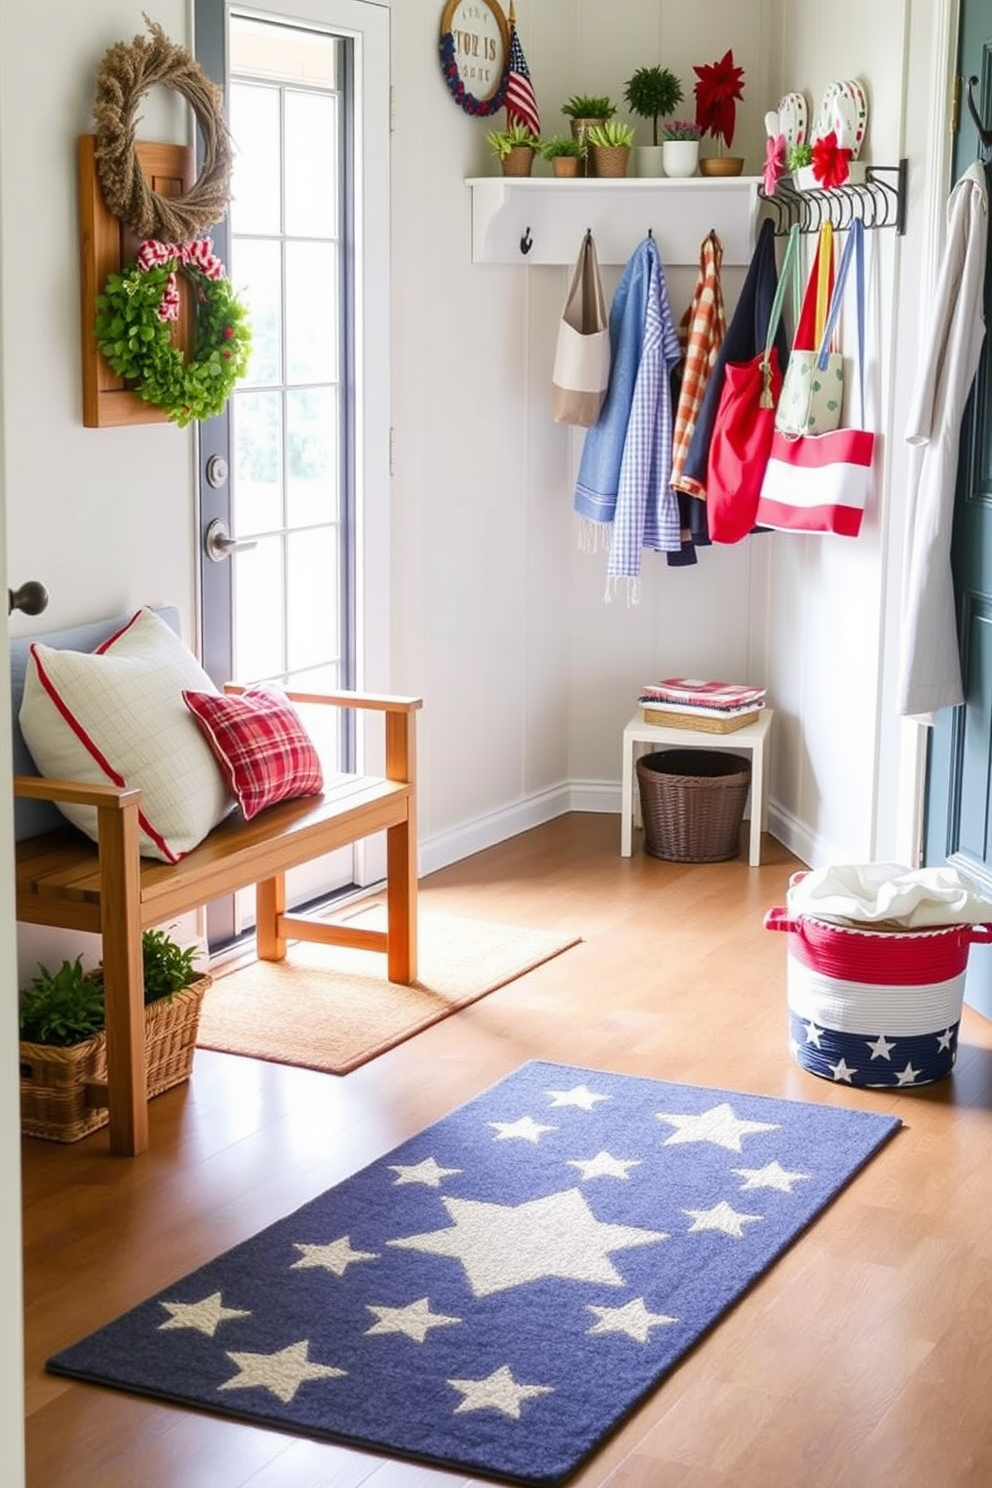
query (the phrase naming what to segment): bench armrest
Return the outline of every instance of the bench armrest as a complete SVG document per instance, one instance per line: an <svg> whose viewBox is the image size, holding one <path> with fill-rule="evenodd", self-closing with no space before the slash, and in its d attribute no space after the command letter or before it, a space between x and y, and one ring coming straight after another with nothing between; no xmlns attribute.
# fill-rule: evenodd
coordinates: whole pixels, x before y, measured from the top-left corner
<svg viewBox="0 0 992 1488"><path fill-rule="evenodd" d="M284 694L293 703L316 704L409 714L423 707L422 698L352 691L344 691L333 693L316 693L289 691ZM236 696L248 690L245 685L226 683L223 691Z"/></svg>
<svg viewBox="0 0 992 1488"><path fill-rule="evenodd" d="M141 791L137 788L85 784L77 782L33 776L15 775L13 779L14 795L18 797L77 805L91 806L101 809L114 808L122 810L140 801Z"/></svg>

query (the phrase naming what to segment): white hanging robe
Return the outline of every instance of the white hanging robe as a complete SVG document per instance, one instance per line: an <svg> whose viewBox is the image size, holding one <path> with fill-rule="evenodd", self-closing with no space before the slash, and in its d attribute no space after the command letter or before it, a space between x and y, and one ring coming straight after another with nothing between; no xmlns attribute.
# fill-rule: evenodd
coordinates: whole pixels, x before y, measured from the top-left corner
<svg viewBox="0 0 992 1488"><path fill-rule="evenodd" d="M976 372L985 333L983 297L988 231L988 191L984 166L976 163L969 167L950 193L947 212L947 233L928 330L921 343L919 367L905 438L922 451L912 457L910 484L910 532L897 712L931 725L938 710L964 702L950 554L961 424L967 398Z"/></svg>

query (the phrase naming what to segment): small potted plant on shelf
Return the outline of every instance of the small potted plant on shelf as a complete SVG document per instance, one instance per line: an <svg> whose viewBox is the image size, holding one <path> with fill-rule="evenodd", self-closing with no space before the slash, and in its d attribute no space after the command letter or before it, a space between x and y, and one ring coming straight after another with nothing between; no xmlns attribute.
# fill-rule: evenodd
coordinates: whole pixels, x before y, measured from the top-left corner
<svg viewBox="0 0 992 1488"><path fill-rule="evenodd" d="M629 156L634 140L634 130L630 125L620 120L611 119L589 127L586 136L587 144L594 166L593 174L598 177L621 177L626 175Z"/></svg>
<svg viewBox="0 0 992 1488"><path fill-rule="evenodd" d="M553 175L560 177L577 177L586 153L585 143L568 136L560 136L556 135L540 142L538 149L541 158L550 163Z"/></svg>
<svg viewBox="0 0 992 1488"><path fill-rule="evenodd" d="M54 972L39 963L37 972L19 998L21 1126L24 1134L72 1143L107 1123L110 1114L94 1088L107 1081L103 968L86 971L79 956L73 961L65 960ZM142 937L147 1085L149 1099L190 1078L202 998L212 979L196 970L197 947L182 948L161 930L146 930Z"/></svg>
<svg viewBox="0 0 992 1488"><path fill-rule="evenodd" d="M661 127L662 141L662 163L664 176L676 178L686 178L694 176L698 167L699 145L702 129L695 121L686 119L671 119L665 121Z"/></svg>
<svg viewBox="0 0 992 1488"><path fill-rule="evenodd" d="M612 119L616 112L616 106L608 96L576 94L569 98L561 107L561 113L570 120L571 135L581 144L586 145L589 128ZM590 175L595 174L593 162L588 154L584 158L586 169Z"/></svg>
<svg viewBox="0 0 992 1488"><path fill-rule="evenodd" d="M510 176L530 176L534 158L540 142L527 125L515 119L505 129L487 131L485 138L500 164L502 174Z"/></svg>
<svg viewBox="0 0 992 1488"><path fill-rule="evenodd" d="M650 145L635 146L635 167L638 176L656 176L662 172L662 144L659 132L659 121L663 116L671 115L684 96L680 80L670 69L655 66L638 68L624 86L624 97L632 113L652 122L652 140Z"/></svg>
<svg viewBox="0 0 992 1488"><path fill-rule="evenodd" d="M697 79L694 88L696 103L696 121L703 131L718 142L718 155L699 159L699 168L702 175L723 176L740 175L744 165L743 157L724 155L724 145L729 151L734 137L736 121L736 102L743 99L745 69L735 65L732 49L728 49L724 56L711 64L693 66Z"/></svg>

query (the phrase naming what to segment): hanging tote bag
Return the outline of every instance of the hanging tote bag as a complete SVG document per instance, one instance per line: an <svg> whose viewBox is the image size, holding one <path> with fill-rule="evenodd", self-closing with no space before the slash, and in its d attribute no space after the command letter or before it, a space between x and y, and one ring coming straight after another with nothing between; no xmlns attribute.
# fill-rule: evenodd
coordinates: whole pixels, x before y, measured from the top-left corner
<svg viewBox="0 0 992 1488"><path fill-rule="evenodd" d="M833 255L833 229L829 222L821 227L816 250L776 411L775 428L781 433L794 435L827 432L839 426L842 407L844 366L841 352L824 345L824 333L834 286Z"/></svg>
<svg viewBox="0 0 992 1488"><path fill-rule="evenodd" d="M558 332L552 379L552 410L555 421L587 427L597 424L608 387L611 357L607 313L595 246L591 231L587 230L575 265Z"/></svg>
<svg viewBox="0 0 992 1488"><path fill-rule="evenodd" d="M819 434L805 434L795 438L775 432L761 490L756 520L762 526L781 530L857 537L870 490L875 434L862 427L850 427ZM853 255L856 267L857 354L861 420L864 424L864 229L861 220L853 221L841 261L824 336L824 345L828 341L840 310L847 273Z"/></svg>
<svg viewBox="0 0 992 1488"><path fill-rule="evenodd" d="M781 387L781 375L775 341L789 275L798 247L799 230L796 224L790 230L782 268L769 317L764 348L758 355L744 362L727 362L709 450L706 489L706 507L710 539L716 543L737 543L754 528L759 495L774 431L775 408Z"/></svg>

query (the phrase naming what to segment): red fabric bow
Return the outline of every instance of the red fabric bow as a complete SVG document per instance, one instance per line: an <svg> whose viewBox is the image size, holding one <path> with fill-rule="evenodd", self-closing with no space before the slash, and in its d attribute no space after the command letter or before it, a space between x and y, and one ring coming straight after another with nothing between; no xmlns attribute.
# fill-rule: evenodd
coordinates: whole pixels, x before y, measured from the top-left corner
<svg viewBox="0 0 992 1488"><path fill-rule="evenodd" d="M763 189L766 196L773 196L778 179L786 172L786 140L783 134L767 137L766 146L763 179Z"/></svg>
<svg viewBox="0 0 992 1488"><path fill-rule="evenodd" d="M814 141L812 147L812 168L814 176L823 186L829 188L843 185L850 173L849 166L853 153L851 149L839 147L835 130L831 131L821 138Z"/></svg>
<svg viewBox="0 0 992 1488"><path fill-rule="evenodd" d="M204 238L189 244L171 244L152 239L144 240L140 245L136 260L138 269L144 271L171 263L192 267L209 280L220 280L224 275L224 264L214 253L212 239ZM172 321L179 320L180 300L175 270L168 277L158 309L159 319Z"/></svg>
<svg viewBox="0 0 992 1488"><path fill-rule="evenodd" d="M734 64L732 49L728 49L723 58L712 64L693 66L698 79L694 87L696 102L696 121L705 132L716 138L721 136L729 150L734 134L736 117L735 100L743 99L744 69Z"/></svg>

